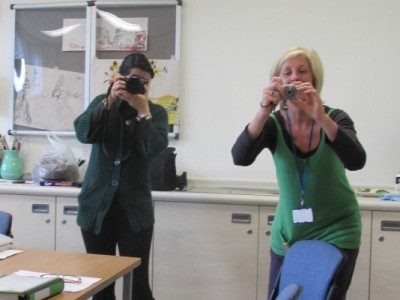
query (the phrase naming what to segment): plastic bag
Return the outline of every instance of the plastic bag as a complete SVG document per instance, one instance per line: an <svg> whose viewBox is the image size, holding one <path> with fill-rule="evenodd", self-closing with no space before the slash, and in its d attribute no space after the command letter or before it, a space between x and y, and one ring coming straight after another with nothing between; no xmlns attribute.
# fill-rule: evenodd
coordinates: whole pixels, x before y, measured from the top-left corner
<svg viewBox="0 0 400 300"><path fill-rule="evenodd" d="M73 151L62 140L52 133L48 133L47 137L52 147L50 148L43 154L38 157L32 172L32 180L37 183L41 181L74 181L78 179L79 175L79 169Z"/></svg>

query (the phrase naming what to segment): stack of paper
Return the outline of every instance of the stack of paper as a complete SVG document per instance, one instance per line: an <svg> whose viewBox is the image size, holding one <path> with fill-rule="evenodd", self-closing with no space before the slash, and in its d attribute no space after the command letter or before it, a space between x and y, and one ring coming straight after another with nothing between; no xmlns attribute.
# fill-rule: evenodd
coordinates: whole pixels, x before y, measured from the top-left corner
<svg viewBox="0 0 400 300"><path fill-rule="evenodd" d="M81 279L81 283L78 284L74 283L65 283L64 288L64 292L78 292L101 280L101 278L87 277L77 276ZM12 274L22 276L41 277L41 276L46 273L37 272L26 270L20 270ZM4 300L1 298L0 296L0 300Z"/></svg>
<svg viewBox="0 0 400 300"><path fill-rule="evenodd" d="M0 251L2 250L6 250L11 248L13 243L13 239L5 235L1 234L0 235Z"/></svg>

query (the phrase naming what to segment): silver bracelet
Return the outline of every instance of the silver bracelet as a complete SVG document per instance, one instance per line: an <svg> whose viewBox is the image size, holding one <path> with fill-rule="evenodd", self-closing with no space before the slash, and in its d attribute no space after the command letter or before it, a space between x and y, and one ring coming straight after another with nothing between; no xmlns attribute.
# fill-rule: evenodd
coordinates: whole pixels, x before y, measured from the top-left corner
<svg viewBox="0 0 400 300"><path fill-rule="evenodd" d="M260 107L265 108L272 107L273 103L271 102L267 105L263 105L261 100L260 105Z"/></svg>
<svg viewBox="0 0 400 300"><path fill-rule="evenodd" d="M138 122L143 121L141 120L147 121L152 119L152 117L151 113L147 115L142 114L137 116L136 119Z"/></svg>
<svg viewBox="0 0 400 300"><path fill-rule="evenodd" d="M275 112L276 104L275 104L272 102L271 102L267 105L263 105L261 101L260 103L260 107L264 109L270 107L271 107L271 112Z"/></svg>

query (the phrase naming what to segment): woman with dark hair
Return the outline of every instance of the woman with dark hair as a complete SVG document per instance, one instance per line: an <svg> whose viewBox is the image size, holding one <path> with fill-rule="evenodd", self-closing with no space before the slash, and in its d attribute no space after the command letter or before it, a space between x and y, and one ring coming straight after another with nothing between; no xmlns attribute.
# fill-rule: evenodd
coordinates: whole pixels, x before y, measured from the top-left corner
<svg viewBox="0 0 400 300"><path fill-rule="evenodd" d="M74 122L76 134L79 141L86 144L92 144L90 159L78 199L79 205L77 222L81 229L86 251L90 253L116 255L117 245L120 256L141 257L141 266L135 270L133 293L133 300L154 300L149 284L148 265L154 222L154 214L149 177L149 162L168 145L168 117L164 108L151 102L148 95L154 72L148 60L143 54L134 53L127 56L122 63L118 74L113 80L107 93L95 97L86 110ZM93 297L94 300L115 300L114 283Z"/></svg>

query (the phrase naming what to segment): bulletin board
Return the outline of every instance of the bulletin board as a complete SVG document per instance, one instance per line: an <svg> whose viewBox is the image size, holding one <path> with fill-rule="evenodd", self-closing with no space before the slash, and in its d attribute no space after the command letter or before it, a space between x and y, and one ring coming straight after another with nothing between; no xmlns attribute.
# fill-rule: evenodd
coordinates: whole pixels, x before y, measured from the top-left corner
<svg viewBox="0 0 400 300"><path fill-rule="evenodd" d="M181 1L159 2L151 1L126 3L89 1L80 3L70 3L23 5L11 5L12 18L15 25L14 32L15 41L13 54L14 66L12 71L13 81L13 92L10 102L10 134L45 135L49 131L62 135L74 135L73 121L87 106L93 98L99 94L106 92L109 82L125 56L135 51L143 52L149 59L155 72L149 95L151 100L165 107L169 115L170 137L179 138L180 68L180 59Z"/></svg>

